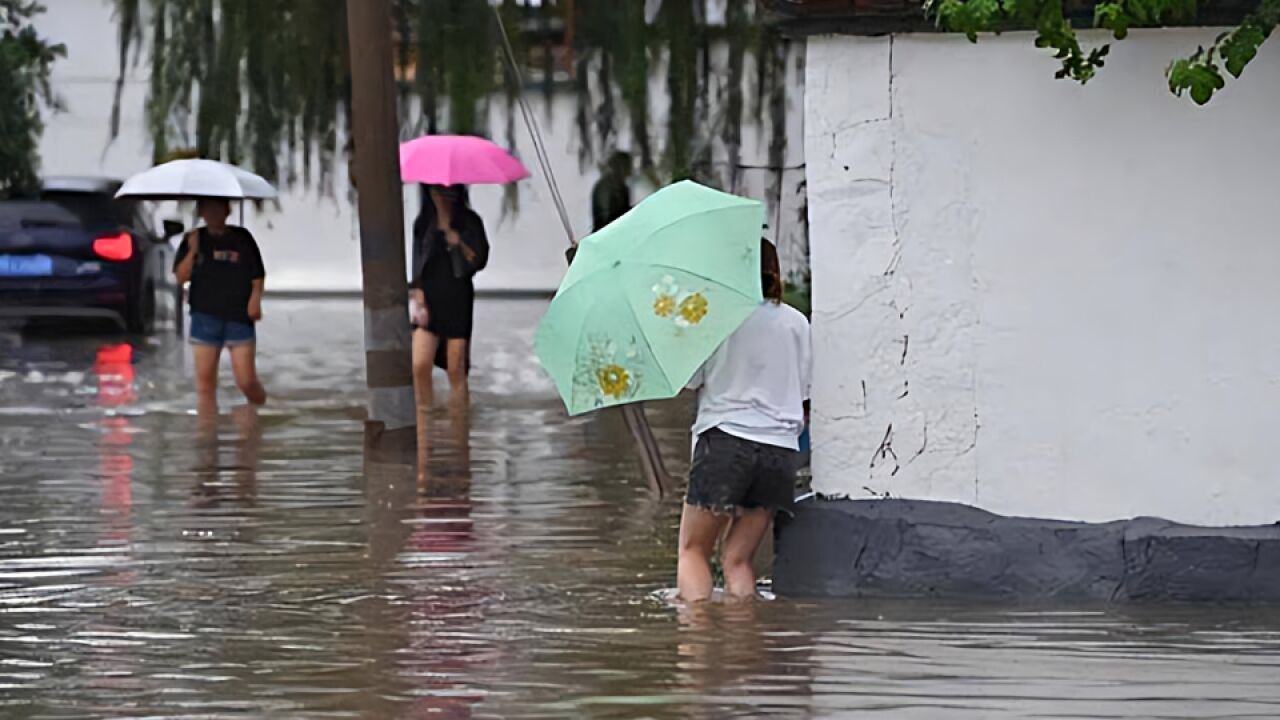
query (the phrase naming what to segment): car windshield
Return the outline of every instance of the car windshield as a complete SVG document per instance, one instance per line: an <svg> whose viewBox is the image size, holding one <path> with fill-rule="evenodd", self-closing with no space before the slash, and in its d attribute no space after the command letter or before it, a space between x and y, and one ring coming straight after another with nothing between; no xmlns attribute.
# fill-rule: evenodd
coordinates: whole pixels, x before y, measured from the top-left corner
<svg viewBox="0 0 1280 720"><path fill-rule="evenodd" d="M12 229L23 228L83 227L83 223L77 215L56 203L35 201L7 201L0 204L0 228Z"/></svg>
<svg viewBox="0 0 1280 720"><path fill-rule="evenodd" d="M99 194L53 191L47 191L40 195L45 204L52 204L76 218L81 226L92 228L127 226L132 225L131 218L134 209L131 202L117 200L106 195Z"/></svg>

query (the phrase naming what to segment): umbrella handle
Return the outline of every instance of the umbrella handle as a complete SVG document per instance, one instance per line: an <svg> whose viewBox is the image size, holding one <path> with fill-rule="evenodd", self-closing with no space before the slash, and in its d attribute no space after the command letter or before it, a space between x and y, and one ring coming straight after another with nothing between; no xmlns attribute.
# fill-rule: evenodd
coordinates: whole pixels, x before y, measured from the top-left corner
<svg viewBox="0 0 1280 720"><path fill-rule="evenodd" d="M665 497L671 478L665 467L661 453L641 404L629 404L620 407L625 422L637 445L642 472L651 491L660 498Z"/></svg>

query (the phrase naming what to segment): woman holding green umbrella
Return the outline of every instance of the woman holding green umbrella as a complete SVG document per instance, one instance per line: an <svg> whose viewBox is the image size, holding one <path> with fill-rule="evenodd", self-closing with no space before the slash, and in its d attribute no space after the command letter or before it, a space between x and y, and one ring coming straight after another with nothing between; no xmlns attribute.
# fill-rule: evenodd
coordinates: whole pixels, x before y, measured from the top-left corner
<svg viewBox="0 0 1280 720"><path fill-rule="evenodd" d="M776 512L792 509L800 437L804 427L809 397L811 355L809 323L800 312L782 303L783 285L777 253L771 243L761 240L761 275L764 301L718 349L692 379L688 387L698 390L698 415L694 426L695 448L680 530L677 582L681 599L691 602L710 598L713 588L710 561L716 542L728 526L721 553L727 595L736 598L754 597L756 589L752 560Z"/></svg>
<svg viewBox="0 0 1280 720"><path fill-rule="evenodd" d="M659 190L617 220L580 242L578 253L538 329L534 349L572 415L619 405L672 398L692 382L700 391L697 449L681 534L679 574L681 595L687 600L705 599L712 591L708 561L719 533L733 520L725 560L730 595L755 593L750 560L775 509L789 508L795 473L783 470L796 458L809 382L809 333L804 315L780 304L782 285L776 252L759 238L765 214L762 204L686 181Z"/></svg>

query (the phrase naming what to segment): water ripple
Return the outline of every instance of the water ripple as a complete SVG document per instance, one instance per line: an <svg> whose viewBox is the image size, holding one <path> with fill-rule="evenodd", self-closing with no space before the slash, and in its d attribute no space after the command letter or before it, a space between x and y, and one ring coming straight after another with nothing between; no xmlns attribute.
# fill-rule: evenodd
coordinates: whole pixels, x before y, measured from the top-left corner
<svg viewBox="0 0 1280 720"><path fill-rule="evenodd" d="M628 453L628 439L617 417L566 418L532 356L531 333L540 303L486 302L478 307L473 405L468 427L442 409L434 420L429 493L419 495L412 470L367 462L362 452L363 380L359 303L344 301L272 301L261 334L261 369L274 398L259 414L227 410L212 428L195 416L186 351L176 342L122 344L121 338L8 338L0 372L0 716L17 718L694 717L851 717L869 712L892 718L1232 718L1280 716L1280 616L1259 611L966 607L903 603L772 601L691 609L670 601L678 505L650 500ZM688 407L677 402L650 408L658 436L679 472L687 449Z"/></svg>

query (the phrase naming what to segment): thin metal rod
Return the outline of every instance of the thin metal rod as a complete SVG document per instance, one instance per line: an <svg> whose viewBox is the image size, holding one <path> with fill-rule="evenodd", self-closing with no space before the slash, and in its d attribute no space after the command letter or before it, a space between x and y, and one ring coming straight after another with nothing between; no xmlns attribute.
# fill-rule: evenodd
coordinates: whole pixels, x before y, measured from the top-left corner
<svg viewBox="0 0 1280 720"><path fill-rule="evenodd" d="M524 80L498 7L491 6L500 31L508 67L517 85L516 98L535 150L536 156L571 247L577 247L577 238L552 167L539 126L524 97ZM643 475L652 492L659 497L663 497L670 482L658 444L641 405L631 404L619 408L625 423L635 442Z"/></svg>
<svg viewBox="0 0 1280 720"><path fill-rule="evenodd" d="M517 85L516 98L530 136L538 162L541 167L555 206L571 246L576 246L577 240L563 197L554 174L539 126L524 96L524 78L517 61L498 6L491 6L499 29L508 66Z"/></svg>

